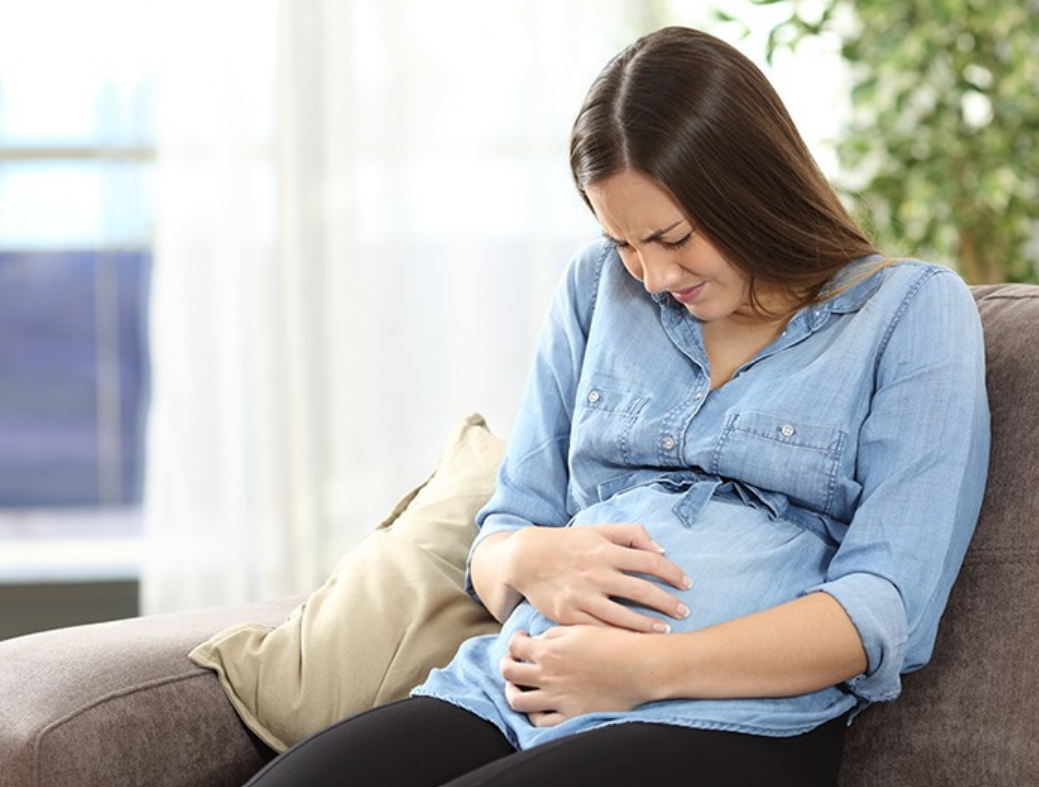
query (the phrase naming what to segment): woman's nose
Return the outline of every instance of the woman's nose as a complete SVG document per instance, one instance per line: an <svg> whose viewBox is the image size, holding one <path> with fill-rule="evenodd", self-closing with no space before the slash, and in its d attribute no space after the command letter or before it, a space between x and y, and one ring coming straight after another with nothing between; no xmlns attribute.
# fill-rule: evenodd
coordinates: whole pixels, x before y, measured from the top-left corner
<svg viewBox="0 0 1039 787"><path fill-rule="evenodd" d="M644 288L653 294L672 290L678 281L680 271L676 263L665 254L656 251L644 250L640 252Z"/></svg>

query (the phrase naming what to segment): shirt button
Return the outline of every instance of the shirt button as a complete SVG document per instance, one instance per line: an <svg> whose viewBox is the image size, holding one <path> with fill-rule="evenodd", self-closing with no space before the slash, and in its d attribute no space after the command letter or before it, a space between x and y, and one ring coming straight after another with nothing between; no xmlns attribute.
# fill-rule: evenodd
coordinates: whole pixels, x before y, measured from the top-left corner
<svg viewBox="0 0 1039 787"><path fill-rule="evenodd" d="M670 436L665 436L660 443L665 450L669 451L673 450L676 444L676 442L674 438Z"/></svg>
<svg viewBox="0 0 1039 787"><path fill-rule="evenodd" d="M781 426L779 430L783 437L790 438L797 432L794 426L788 423Z"/></svg>
<svg viewBox="0 0 1039 787"><path fill-rule="evenodd" d="M588 395L587 400L590 404L594 404L598 402L600 398L599 392L593 389Z"/></svg>

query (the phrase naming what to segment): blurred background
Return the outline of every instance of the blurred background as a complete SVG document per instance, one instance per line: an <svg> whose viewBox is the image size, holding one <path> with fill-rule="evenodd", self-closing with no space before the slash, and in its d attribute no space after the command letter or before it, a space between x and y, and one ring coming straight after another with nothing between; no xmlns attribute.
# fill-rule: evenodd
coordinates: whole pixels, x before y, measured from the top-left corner
<svg viewBox="0 0 1039 787"><path fill-rule="evenodd" d="M585 91L606 60L638 36L670 23L701 27L734 43L768 72L825 171L888 253L929 258L956 268L972 283L1037 280L1039 238L1039 0L727 0L183 0L0 0L0 638L54 626L306 592L321 583L338 558L435 468L441 444L458 419L476 410L507 438L547 299L570 255L599 231L569 183L568 130Z"/></svg>

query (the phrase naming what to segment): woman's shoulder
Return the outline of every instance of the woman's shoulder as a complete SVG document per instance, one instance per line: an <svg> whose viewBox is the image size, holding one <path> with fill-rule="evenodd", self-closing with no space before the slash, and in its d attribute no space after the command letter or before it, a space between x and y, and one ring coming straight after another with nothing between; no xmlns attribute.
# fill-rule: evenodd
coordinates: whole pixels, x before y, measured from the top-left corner
<svg viewBox="0 0 1039 787"><path fill-rule="evenodd" d="M847 282L829 302L829 311L851 318L851 324L866 328L880 338L881 345L885 347L894 335L911 335L916 343L942 343L949 337L965 337L979 332L980 319L970 288L958 273L947 266L914 258L886 258L877 256L858 260L841 273Z"/></svg>
<svg viewBox="0 0 1039 787"><path fill-rule="evenodd" d="M619 256L614 245L606 239L600 238L589 242L578 249L571 259L567 268L567 278L576 284L582 289L597 288L604 275L608 276L622 266Z"/></svg>
<svg viewBox="0 0 1039 787"><path fill-rule="evenodd" d="M894 280L923 282L937 276L942 280L952 283L957 282L962 285L963 281L958 272L946 265L913 257L895 257L891 258L883 258L880 267Z"/></svg>
<svg viewBox="0 0 1039 787"><path fill-rule="evenodd" d="M560 296L573 308L589 319L603 298L613 302L618 289L630 297L630 290L641 291L641 287L626 271L614 245L605 239L598 239L583 246L572 256L566 269L557 296L557 306Z"/></svg>
<svg viewBox="0 0 1039 787"><path fill-rule="evenodd" d="M585 245L572 255L557 282L550 303L548 318L550 324L575 324L587 332L597 305L602 278L612 246L601 239Z"/></svg>
<svg viewBox="0 0 1039 787"><path fill-rule="evenodd" d="M899 259L888 264L882 272L881 284L869 300L882 313L885 326L883 343L886 347L898 335L914 357L934 356L943 352L964 357L980 346L981 328L979 313L969 286L957 272L948 266L916 259Z"/></svg>
<svg viewBox="0 0 1039 787"><path fill-rule="evenodd" d="M572 300L575 296L593 294L597 289L600 278L611 248L609 244L603 240L597 240L588 243L578 249L571 257L563 272L557 294L566 293Z"/></svg>
<svg viewBox="0 0 1039 787"><path fill-rule="evenodd" d="M843 274L850 283L844 287L838 299L855 310L869 302L875 307L882 307L898 312L918 303L938 308L957 305L973 307L973 299L969 287L957 272L948 266L915 258L888 258L877 256L854 261Z"/></svg>
<svg viewBox="0 0 1039 787"><path fill-rule="evenodd" d="M891 260L885 267L884 274L879 291L886 291L904 307L908 308L912 304L920 304L916 308L929 308L943 309L967 307L972 314L976 310L970 288L957 271L948 266L914 258L899 258Z"/></svg>

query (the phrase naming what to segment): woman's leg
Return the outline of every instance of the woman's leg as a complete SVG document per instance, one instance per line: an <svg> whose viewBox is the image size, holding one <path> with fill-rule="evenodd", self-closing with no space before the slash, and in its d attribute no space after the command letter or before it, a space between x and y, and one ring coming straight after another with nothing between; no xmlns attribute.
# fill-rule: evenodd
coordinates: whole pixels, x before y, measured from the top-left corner
<svg viewBox="0 0 1039 787"><path fill-rule="evenodd" d="M654 724L632 723L602 728L536 747L495 761L449 783L445 787L476 787L483 785L498 787L581 787L588 784L598 787L630 787L634 785L679 785L697 787L836 787L846 721L839 719L803 735L784 739Z"/></svg>
<svg viewBox="0 0 1039 787"><path fill-rule="evenodd" d="M248 787L333 787L376 785L383 787L434 787L515 751L493 724L448 703L428 698L414 698L377 708L333 725L303 741L272 761L249 783Z"/></svg>

